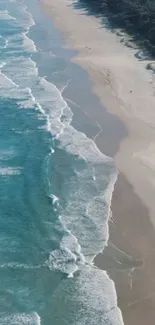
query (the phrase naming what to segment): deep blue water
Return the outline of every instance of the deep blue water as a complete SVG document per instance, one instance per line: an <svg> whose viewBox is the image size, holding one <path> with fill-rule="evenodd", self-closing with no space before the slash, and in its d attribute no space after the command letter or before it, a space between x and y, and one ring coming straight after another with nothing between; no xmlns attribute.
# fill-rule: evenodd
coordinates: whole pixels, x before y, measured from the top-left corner
<svg viewBox="0 0 155 325"><path fill-rule="evenodd" d="M121 315L117 305L114 283L109 279L106 273L93 266L93 257L104 248L108 239L108 222L110 201L114 183L116 179L115 167L112 160L100 153L93 141L74 129L71 125L73 114L62 96L62 91L68 81L66 73L69 63L67 52L61 45L61 37L51 24L50 20L41 12L37 1L20 1L0 0L0 65L1 69L0 78L0 285L0 325L23 325L82 325L90 324L117 325L122 323Z"/></svg>

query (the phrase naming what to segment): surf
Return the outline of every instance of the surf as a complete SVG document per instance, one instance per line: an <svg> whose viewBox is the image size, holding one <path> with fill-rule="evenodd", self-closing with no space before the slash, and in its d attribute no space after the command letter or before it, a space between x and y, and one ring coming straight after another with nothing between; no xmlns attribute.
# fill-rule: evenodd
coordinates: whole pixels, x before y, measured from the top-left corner
<svg viewBox="0 0 155 325"><path fill-rule="evenodd" d="M54 307L58 301L65 291L66 297L62 303L64 307L67 301L67 310L74 309L74 302L79 307L82 302L85 312L85 316L81 312L79 321L71 323L84 324L88 320L91 325L98 309L104 325L108 319L115 319L115 325L122 322L120 312L117 306L117 300L114 285L105 272L97 269L93 264L94 257L103 250L107 243L109 235L108 226L112 193L117 176L117 172L113 160L100 152L94 141L81 132L76 130L72 125L73 113L63 96L63 89L68 86L68 81L60 88L40 74L37 62L37 53L41 51L34 40L30 39L29 33L36 23L35 18L29 12L27 7L20 3L17 11L17 2L11 2L10 12L2 11L1 22L5 22L6 29L2 36L5 40L1 58L0 87L0 94L2 99L13 101L18 108L19 112L22 111L28 132L26 132L26 127L16 133L24 136L27 157L19 160L30 168L28 175L23 168L13 166L13 160L7 162L10 166L3 166L0 172L4 182L10 180L12 190L14 183L13 177L20 177L21 195L14 199L18 207L27 207L25 220L18 219L18 227L21 223L24 238L33 240L33 234L36 241L33 247L31 259L34 259L34 263L8 262L1 264L0 271L12 269L24 277L23 269L28 285L34 271L40 287L44 291L39 281L41 273L43 282L47 278L43 275L53 276L53 287L58 278L62 279L50 294L49 299L52 303L49 318L54 320ZM31 145L27 143L28 133L36 131L36 142L39 147L38 139L44 143L40 135L41 131L48 144L49 149L44 157L43 171L35 170L40 157L37 150L36 161L31 161ZM40 318L37 314L24 312L26 314L14 313L5 317L2 321L32 325L40 324ZM22 261L24 252L29 252L31 242L28 241L27 246L23 246L23 252L18 242L16 250ZM38 310L29 305L29 300L24 304L20 296L16 299L22 302L22 309ZM22 287L23 297L31 296L31 287ZM30 127L31 119L35 117L41 122L36 128ZM35 261L39 255L40 265L44 267L35 267ZM11 221L15 229L14 221L16 214ZM30 183L28 192L25 186ZM13 247L15 240L10 241ZM10 23L13 27L11 31ZM62 313L66 310L62 308Z"/></svg>

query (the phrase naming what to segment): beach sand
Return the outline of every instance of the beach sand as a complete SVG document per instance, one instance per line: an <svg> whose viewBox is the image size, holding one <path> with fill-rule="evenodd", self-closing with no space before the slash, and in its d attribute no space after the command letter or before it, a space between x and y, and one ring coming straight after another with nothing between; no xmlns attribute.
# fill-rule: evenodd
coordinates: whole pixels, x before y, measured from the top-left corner
<svg viewBox="0 0 155 325"><path fill-rule="evenodd" d="M154 229L148 218L148 211L134 192L133 188L121 173L115 185L115 190L113 194L112 205L113 216L109 224L110 226L110 233L109 244L104 253L97 256L95 260L96 265L102 269L106 269L110 277L114 280L118 298L118 304L122 310L124 322L127 325L153 325L155 321L155 282L154 278L155 268L155 236ZM126 253L123 255L118 249L122 250Z"/></svg>
<svg viewBox="0 0 155 325"><path fill-rule="evenodd" d="M101 23L100 19L88 14L86 8L81 8L78 1L66 0L42 0L43 7L46 13L51 16L56 27L62 31L68 47L78 51L73 61L88 71L90 78L93 82L93 90L98 96L102 104L111 115L111 119L106 115L105 110L99 112L88 109L87 116L100 126L102 130L95 139L98 146L102 152L113 157L119 172L118 180L115 185L112 202L112 217L109 222L110 228L110 237L108 246L103 253L96 257L95 264L102 269L106 270L115 283L118 297L118 303L123 313L124 321L126 325L154 324L155 314L155 283L154 279L155 269L155 232L154 228L155 222L155 206L154 202L155 192L155 114L154 77L152 73L146 69L149 60L138 60L142 54L140 50L125 46L122 38ZM109 127L105 128L108 121ZM123 39L129 39L123 35Z"/></svg>

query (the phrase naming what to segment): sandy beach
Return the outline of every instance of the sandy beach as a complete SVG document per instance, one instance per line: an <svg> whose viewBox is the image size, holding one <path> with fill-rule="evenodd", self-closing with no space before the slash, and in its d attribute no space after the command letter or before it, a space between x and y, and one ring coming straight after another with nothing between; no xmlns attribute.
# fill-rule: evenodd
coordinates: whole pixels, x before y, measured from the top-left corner
<svg viewBox="0 0 155 325"><path fill-rule="evenodd" d="M109 244L104 253L97 256L95 262L97 266L107 271L115 283L118 297L118 304L122 311L125 325L154 324L155 314L155 283L154 279L155 267L155 258L154 254L155 244L155 207L154 203L155 187L155 116L154 77L151 71L146 69L149 60L141 59L143 55L142 50L124 46L129 37L119 31L112 32L101 19L87 14L86 8L80 8L78 1L66 0L42 0L43 7L46 13L51 16L55 25L63 34L67 46L78 51L72 61L87 70L90 78L93 82L93 90L107 111L118 118L125 127L126 132L116 152L115 138L116 134L112 129L110 138L109 133L110 128L106 133L102 121L102 116L97 116L96 121L102 129L95 140L98 146L103 153L113 156L119 173L112 199L112 217L109 223L110 227L110 235ZM88 110L87 112L94 120L96 115ZM108 151L108 146L113 149ZM115 122L112 126L115 130Z"/></svg>
<svg viewBox="0 0 155 325"><path fill-rule="evenodd" d="M137 324L143 325L147 323L153 325L155 317L155 283L154 279L155 265L155 257L154 253L155 243L154 229L148 219L148 211L134 192L133 188L127 181L124 176L120 174L116 183L112 201L113 220L110 221L110 237L109 242L110 250L108 246L104 253L97 256L95 261L98 266L99 267L107 270L110 277L114 280L118 297L118 304L123 312L124 323L128 325ZM127 255L122 255L118 248L124 251ZM130 260L130 256L133 258Z"/></svg>

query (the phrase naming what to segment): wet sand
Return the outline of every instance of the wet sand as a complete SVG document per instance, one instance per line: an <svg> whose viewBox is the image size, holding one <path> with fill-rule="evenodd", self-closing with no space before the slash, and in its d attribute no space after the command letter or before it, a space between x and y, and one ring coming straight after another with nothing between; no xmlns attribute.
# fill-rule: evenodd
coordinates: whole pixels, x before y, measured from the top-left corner
<svg viewBox="0 0 155 325"><path fill-rule="evenodd" d="M143 325L147 323L153 325L155 317L155 283L154 279L155 269L155 231L153 225L155 224L154 187L155 167L154 150L155 146L154 115L155 100L152 93L153 83L153 76L145 71L145 62L138 63L134 56L133 49L127 49L114 34L107 30L101 28L100 22L95 18L86 15L86 11L75 7L77 2L69 0L44 0L44 10L52 17L56 27L62 31L69 47L79 50L73 61L87 70L90 78L93 82L93 90L99 97L102 105L107 107L102 109L93 103L88 106L89 98L85 99L86 106L77 98L78 106L71 107L76 115L73 122L76 127L95 140L100 150L106 155L113 156L117 167L120 173L114 189L112 201L112 217L109 222L110 230L110 236L109 243L103 254L98 255L95 260L95 264L102 269L106 270L115 283L118 297L118 303L123 313L125 325ZM83 85L81 81L81 89L78 83L78 93L84 93ZM75 100L76 94L72 88L73 99ZM67 96L67 89L63 95Z"/></svg>
<svg viewBox="0 0 155 325"><path fill-rule="evenodd" d="M112 200L112 208L113 216L109 223L110 229L110 233L109 244L104 253L97 256L95 260L95 264L102 269L106 269L110 277L114 280L118 298L118 304L122 311L124 321L126 325L147 325L145 324L153 325L155 320L155 282L154 278L155 270L155 233L148 215L148 211L134 192L133 188L127 181L123 175L119 174L118 180L116 182ZM117 248L121 250L126 254L121 253Z"/></svg>

